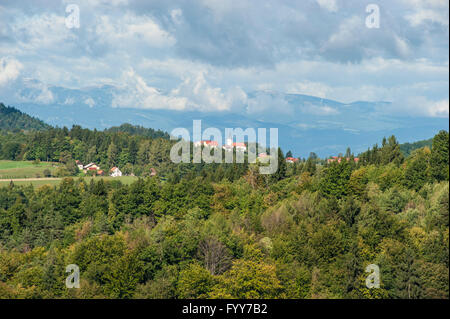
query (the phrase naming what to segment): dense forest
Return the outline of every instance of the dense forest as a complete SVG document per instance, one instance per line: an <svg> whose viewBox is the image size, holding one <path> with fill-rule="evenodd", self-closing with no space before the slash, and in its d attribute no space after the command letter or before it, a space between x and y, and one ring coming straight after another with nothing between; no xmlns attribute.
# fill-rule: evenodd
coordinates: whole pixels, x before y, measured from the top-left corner
<svg viewBox="0 0 450 319"><path fill-rule="evenodd" d="M142 177L149 176L152 168L156 169L158 176L176 181L188 174L199 176L207 171L214 174L214 180L220 180L225 176L231 180L241 177L244 173L248 165L226 164L199 165L186 163L175 164L170 161L170 150L176 141L169 140L169 134L159 131L126 125L103 131L84 129L79 126L73 126L70 130L66 128L51 128L45 131L23 132L0 132L0 159L9 160L29 160L58 162L64 165L57 172L58 177L79 175L76 159L85 164L94 162L107 171L114 166L119 166L123 173Z"/></svg>
<svg viewBox="0 0 450 319"><path fill-rule="evenodd" d="M431 137L430 139L424 140L419 141L411 143L406 143L400 144L400 149L403 153L405 156L409 156L413 151L419 148L427 147L431 148L433 139Z"/></svg>
<svg viewBox="0 0 450 319"><path fill-rule="evenodd" d="M188 174L198 176L205 176L206 172L214 173L213 180L221 180L224 176L231 181L242 176L247 169L247 165L225 164L201 165L187 164L175 164L170 161L170 150L176 141L171 141L168 133L139 126L124 124L101 131L85 129L76 125L69 129L65 127L61 128L47 127L42 130L31 130L7 129L0 129L0 159L7 160L26 160L56 162L63 164L57 171L57 177L80 175L75 161L78 160L85 164L93 162L106 171L115 166L119 167L124 174L146 177L152 173L152 168L156 170L159 177L176 181ZM15 127L20 127L24 121L30 122L26 127L32 126L35 119L12 108L8 108L15 110L13 114L18 114L10 124Z"/></svg>
<svg viewBox="0 0 450 319"><path fill-rule="evenodd" d="M74 160L126 167L143 178L129 185L116 181L93 180L88 183L82 178L65 177L58 186L19 186L12 183L0 189L0 298L449 298L449 133L441 130L433 139L431 147L420 147L406 156L393 136L359 155L359 163L352 160L328 163L313 155L295 163L286 163L283 152L278 150L279 170L273 175L259 175L258 164L174 164L169 161L168 153L173 142L164 133L126 126L100 132L75 126L71 129L53 128L37 132L3 132L0 138L2 159L38 159L70 163ZM81 289L66 289L66 267L71 263L80 267ZM379 289L367 289L365 268L371 263L380 267L381 285ZM147 167L157 167L160 174L146 177Z"/></svg>

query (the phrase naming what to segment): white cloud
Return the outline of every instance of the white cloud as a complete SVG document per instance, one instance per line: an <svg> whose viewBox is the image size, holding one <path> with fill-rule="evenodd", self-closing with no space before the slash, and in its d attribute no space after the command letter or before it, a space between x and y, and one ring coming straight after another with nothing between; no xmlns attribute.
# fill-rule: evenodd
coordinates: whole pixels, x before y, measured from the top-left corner
<svg viewBox="0 0 450 319"><path fill-rule="evenodd" d="M23 83L23 87L21 91L17 92L19 100L26 102L32 102L40 104L49 104L55 101L55 99L52 93L46 84L42 82L30 79L24 79Z"/></svg>
<svg viewBox="0 0 450 319"><path fill-rule="evenodd" d="M343 21L339 26L336 32L332 33L322 47L320 52L325 53L329 51L334 52L335 50L337 54L337 58L341 57L349 58L351 53L358 53L361 49L361 41L365 39L362 36L362 32L364 32L364 22L362 16L355 15L345 19Z"/></svg>
<svg viewBox="0 0 450 319"><path fill-rule="evenodd" d="M300 94L310 95L320 97L325 99L332 90L329 86L319 82L303 81L301 82L293 83L288 85L286 89L287 93Z"/></svg>
<svg viewBox="0 0 450 319"><path fill-rule="evenodd" d="M397 51L399 55L399 56L406 57L410 55L410 51L411 52L406 40L396 35L395 34L394 38Z"/></svg>
<svg viewBox="0 0 450 319"><path fill-rule="evenodd" d="M427 97L421 95L407 96L404 95L405 92L400 92L399 96L394 99L392 105L388 105L380 107L379 111L387 114L391 113L399 115L417 117L417 116L428 117L449 118L449 99L435 100L431 99Z"/></svg>
<svg viewBox="0 0 450 319"><path fill-rule="evenodd" d="M447 27L449 26L449 20L448 11L449 4L448 0L403 0L403 2L407 3L408 7L412 7L412 10L408 10L408 12L405 17L413 27L419 26L429 21L433 23L437 23Z"/></svg>
<svg viewBox="0 0 450 319"><path fill-rule="evenodd" d="M428 115L432 117L441 117L448 118L449 116L449 100L447 99L448 100L432 101L427 101L426 99L424 107L427 114Z"/></svg>
<svg viewBox="0 0 450 319"><path fill-rule="evenodd" d="M412 26L418 26L427 21L429 21L441 24L445 26L448 26L448 15L447 17L442 13L438 11L429 9L419 9L413 13L406 15L406 19L409 21Z"/></svg>
<svg viewBox="0 0 450 319"><path fill-rule="evenodd" d="M168 76L173 77L177 79L190 76L194 73L197 72L209 73L207 72L212 71L217 74L219 70L208 65L199 62L195 62L191 60L184 59L180 59L168 58L163 60L159 59L155 59L143 58L139 65L139 69L144 69L152 74L160 74L166 77Z"/></svg>
<svg viewBox="0 0 450 319"><path fill-rule="evenodd" d="M13 23L11 23L11 32L17 40L17 44L23 49L29 50L46 49L52 48L57 49L64 48L71 41L77 38L76 34L65 26L65 15L60 15L47 13L43 13L39 15L27 16L23 15L17 16Z"/></svg>
<svg viewBox="0 0 450 319"><path fill-rule="evenodd" d="M75 1L78 3L82 6L96 7L101 6L124 6L128 5L128 0L77 0L79 1ZM75 2L73 0L64 0L63 3L67 4L71 4Z"/></svg>
<svg viewBox="0 0 450 319"><path fill-rule="evenodd" d="M246 94L239 88L235 87L225 92L219 87L211 87L205 78L205 74L203 72L199 72L190 77L187 77L179 87L172 92L177 95L186 96L189 100L189 104L190 108L198 109L206 111L221 111L230 110L235 103L244 103L246 99Z"/></svg>
<svg viewBox="0 0 450 319"><path fill-rule="evenodd" d="M124 72L122 78L125 85L122 89L122 93L115 95L112 102L112 107L127 107L151 109L163 109L182 110L186 108L187 103L187 99L178 97L166 96L163 94L156 88L149 86L141 76L137 75L133 69L129 69L128 71Z"/></svg>
<svg viewBox="0 0 450 319"><path fill-rule="evenodd" d="M122 81L126 84L121 88L121 93L116 95L113 100L113 107L130 107L152 109L189 110L212 111L222 111L229 110L238 105L242 105L245 101L247 96L240 88L236 87L231 88L225 91L218 87L213 87L207 82L203 73L199 72L190 76L186 77L180 85L166 93L164 93L157 88L148 85L145 80L132 69L124 72Z"/></svg>
<svg viewBox="0 0 450 319"><path fill-rule="evenodd" d="M10 81L15 80L19 75L20 71L23 67L23 66L20 62L13 58L0 58L0 85L4 85Z"/></svg>
<svg viewBox="0 0 450 319"><path fill-rule="evenodd" d="M170 11L170 15L172 19L173 22L177 24L180 24L182 20L182 10L178 8L179 9L174 9Z"/></svg>
<svg viewBox="0 0 450 319"><path fill-rule="evenodd" d="M127 45L131 43L143 43L149 46L159 48L171 46L175 44L175 38L168 32L164 30L153 20L147 16L138 16L132 13L127 13L119 19L113 19L105 15L101 16L96 27L96 33L99 38L102 41L118 46Z"/></svg>
<svg viewBox="0 0 450 319"><path fill-rule="evenodd" d="M356 100L391 101L396 105L383 111L387 114L403 112L429 116L449 116L443 106L448 98L448 40L441 35L448 34L448 0L405 0L390 4L381 2L382 26L379 30L368 30L364 24L365 13L364 7L348 5L344 2L319 0L312 2L281 3L263 0L256 5L248 0L205 0L196 4L143 4L125 0L77 0L81 11L81 29L72 30L65 28L65 8L51 5L26 9L21 2L2 4L0 12L0 57L13 57L18 60L2 58L0 65L0 86L16 80L13 87L2 86L1 96L10 88L13 93L22 90L18 80L26 76L43 82L46 86L32 89L33 94L24 94L33 102L32 96L43 102L52 101L53 96L47 87L56 85L75 89L80 87L107 83L116 86L123 84L123 88L115 98L115 106L177 109L182 110L229 110L246 104L246 92L269 89L273 91L312 95L348 103ZM278 109L282 112L290 112L282 101L261 101L253 99L249 104L249 110ZM417 106L410 95L423 96L427 100ZM310 112L326 114L334 110L311 108ZM230 55L237 64L222 64ZM121 70L133 70L128 76L121 77ZM250 64L256 59L261 59L262 64ZM103 100L91 95L99 105ZM429 28L426 23L435 23ZM65 4L74 2L65 0Z"/></svg>
<svg viewBox="0 0 450 319"><path fill-rule="evenodd" d="M337 4L336 0L317 0L317 2L320 6L320 7L325 9L331 12L337 12L338 10Z"/></svg>

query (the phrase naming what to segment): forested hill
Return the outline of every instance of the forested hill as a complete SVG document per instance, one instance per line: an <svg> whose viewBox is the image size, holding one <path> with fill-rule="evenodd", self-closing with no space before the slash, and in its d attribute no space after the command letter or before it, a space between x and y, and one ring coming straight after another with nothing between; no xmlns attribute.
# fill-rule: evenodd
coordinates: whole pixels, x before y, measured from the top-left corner
<svg viewBox="0 0 450 319"><path fill-rule="evenodd" d="M50 128L51 126L36 118L32 117L27 114L23 113L15 108L6 106L2 103L0 103L0 129L9 131L18 130L42 130Z"/></svg>
<svg viewBox="0 0 450 319"><path fill-rule="evenodd" d="M313 158L286 164L280 151L278 172L269 176L260 174L256 164L204 164L202 172L199 164L184 175L177 171L181 163L165 168L178 177L159 180L164 167L157 167L158 175L139 179L129 185L102 179L65 178L56 186L37 187L9 183L0 189L0 298L146 298L169 299L202 298L245 299L273 298L354 299L371 298L414 299L449 299L449 133L441 130L433 139L432 148L418 149L405 159L393 136L358 161L335 161L318 166ZM65 162L70 157L91 159L97 157L106 164L129 159L129 169L146 171L168 157L169 140L83 130L76 127L71 129L55 129L33 133L35 139L25 145L24 154L30 159L36 156L59 155ZM65 287L66 266L76 264L80 270L80 289L69 289ZM373 264L380 268L380 287L373 290L367 286L367 266ZM223 170L224 165L236 165L227 171ZM57 154L59 149L65 149L65 154Z"/></svg>
<svg viewBox="0 0 450 319"><path fill-rule="evenodd" d="M0 129L5 131L26 130L43 130L52 128L52 126L37 118L31 116L11 106L6 106L2 103L0 103ZM152 138L160 138L169 139L170 135L166 132L140 126L136 126L128 123L125 123L119 126L114 126L104 130L108 133L127 133L130 135L135 135Z"/></svg>
<svg viewBox="0 0 450 319"><path fill-rule="evenodd" d="M358 155L363 162L373 164L382 163L386 163L390 162L391 157L395 157L395 153L405 158L409 156L416 150L426 147L430 149L433 147L433 138L418 141L411 143L407 143L399 144L394 135L387 139L383 138L381 145L381 148L377 143L370 149Z"/></svg>
<svg viewBox="0 0 450 319"><path fill-rule="evenodd" d="M412 299L449 299L449 132L441 131L434 136L431 148L424 147L404 156L394 135L358 156L360 160L350 160L353 156L349 148L349 160L329 161L311 155L308 159L286 163L282 150L278 148L278 171L270 175L259 174L258 163L175 164L168 159L174 140L142 136L146 130L119 127L117 132L99 131L74 126L27 132L19 131L0 135L0 159L60 161L57 176L81 174L74 162L94 163L107 171L115 165L125 174L143 177L128 185L116 178L112 181L101 178L63 178L59 185L35 187L8 182L0 190L0 298L155 298L160 299L211 298L236 299L279 298L298 299L375 298ZM79 290L65 287L66 268L70 263L79 266L81 276ZM372 263L380 268L380 288L367 288L365 270Z"/></svg>
<svg viewBox="0 0 450 319"><path fill-rule="evenodd" d="M402 152L406 157L410 155L414 150L422 148L426 146L430 148L432 147L433 138L430 138L430 139L418 141L411 143L406 143L400 144L400 149Z"/></svg>
<svg viewBox="0 0 450 319"><path fill-rule="evenodd" d="M114 126L104 131L111 133L116 133L120 132L127 133L131 135L137 135L152 138L161 138L170 139L170 135L166 132L159 130L155 130L151 128L147 128L137 125L136 126L128 123L125 123L119 126Z"/></svg>

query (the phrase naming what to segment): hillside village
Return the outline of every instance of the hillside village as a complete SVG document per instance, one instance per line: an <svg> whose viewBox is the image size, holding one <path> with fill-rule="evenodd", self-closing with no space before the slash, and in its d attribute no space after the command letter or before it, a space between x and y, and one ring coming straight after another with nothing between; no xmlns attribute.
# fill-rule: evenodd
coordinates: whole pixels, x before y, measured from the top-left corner
<svg viewBox="0 0 450 319"><path fill-rule="evenodd" d="M247 151L247 145L241 142L239 143L234 142L233 143L231 139L227 139L227 143L221 147L226 151L232 151L236 148L236 151L243 152ZM202 146L208 148L214 149L218 149L219 145L217 141L209 140L202 140L193 143L196 148ZM341 163L344 158L341 156L331 156L331 158L327 159L327 163L329 164L333 162ZM288 155L285 159L285 163L298 163L300 160L300 158L296 158ZM260 161L265 159L269 157L269 156L266 152L262 152L258 154L257 159ZM356 164L359 162L359 157L352 158ZM351 159L347 156L346 161L348 161Z"/></svg>

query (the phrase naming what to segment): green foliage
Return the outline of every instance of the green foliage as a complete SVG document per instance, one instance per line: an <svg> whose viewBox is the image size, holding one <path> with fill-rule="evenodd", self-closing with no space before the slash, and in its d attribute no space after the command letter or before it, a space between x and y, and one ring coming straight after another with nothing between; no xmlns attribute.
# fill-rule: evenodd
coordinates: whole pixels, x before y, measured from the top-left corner
<svg viewBox="0 0 450 319"><path fill-rule="evenodd" d="M129 171L140 172L141 177L129 184L114 180L64 178L58 185L37 187L9 183L0 188L0 298L407 298L449 298L449 195L447 147L448 133L440 132L433 141L433 148L419 148L403 159L394 137L362 155L358 164L350 160L326 164L312 153L307 162L286 166L282 152L278 150L280 172L272 176L260 176L257 164L176 165L165 160L171 142L159 133L129 126L124 126L103 132L84 130L79 127L30 133L9 133L19 144L14 156L43 160L47 158L61 162L57 174L67 175L76 158L120 165L125 161ZM81 289L67 289L64 284L66 276L65 267L70 264L79 265L81 273ZM365 269L368 264L378 264L381 272L381 288L367 289ZM151 167L157 167L158 177L145 176Z"/></svg>
<svg viewBox="0 0 450 319"><path fill-rule="evenodd" d="M338 198L340 198L347 195L349 191L349 183L350 177L352 172L351 167L349 162L344 162L340 163L334 162L326 168L325 172L325 176L322 181L320 187L322 193L326 196L332 196Z"/></svg>
<svg viewBox="0 0 450 319"><path fill-rule="evenodd" d="M393 134L389 139L383 138L382 145L381 149L378 145L373 146L373 148L359 155L360 162L364 164L380 164L385 165L390 163L394 163L395 165L399 165L404 161L404 156L400 148L400 145Z"/></svg>
<svg viewBox="0 0 450 319"><path fill-rule="evenodd" d="M214 279L212 275L204 268L198 264L194 263L189 265L189 267L181 271L179 275L178 284L178 298L187 298L191 299L196 298L206 298L210 292L214 284Z"/></svg>
<svg viewBox="0 0 450 319"><path fill-rule="evenodd" d="M432 146L433 139L431 137L430 139L419 141L412 143L404 143L400 144L400 149L404 156L407 157L411 155L411 154L414 150L426 147L431 148Z"/></svg>
<svg viewBox="0 0 450 319"><path fill-rule="evenodd" d="M409 159L406 164L405 177L405 183L408 188L415 189L417 191L423 187L429 179L429 164L430 152L428 148L419 149L414 152Z"/></svg>
<svg viewBox="0 0 450 319"><path fill-rule="evenodd" d="M430 162L430 168L431 174L433 178L439 181L444 180L449 180L449 133L445 131L440 131L433 139Z"/></svg>
<svg viewBox="0 0 450 319"><path fill-rule="evenodd" d="M36 118L30 116L12 107L8 107L1 103L0 104L0 130L10 131L17 130L42 130L50 128L50 126L42 121Z"/></svg>
<svg viewBox="0 0 450 319"><path fill-rule="evenodd" d="M281 285L279 279L277 278L275 266L265 263L261 260L259 252L254 251L245 259L235 261L231 269L218 278L219 282L214 288L211 294L211 298L236 298L247 299L270 298L276 298L281 289Z"/></svg>

